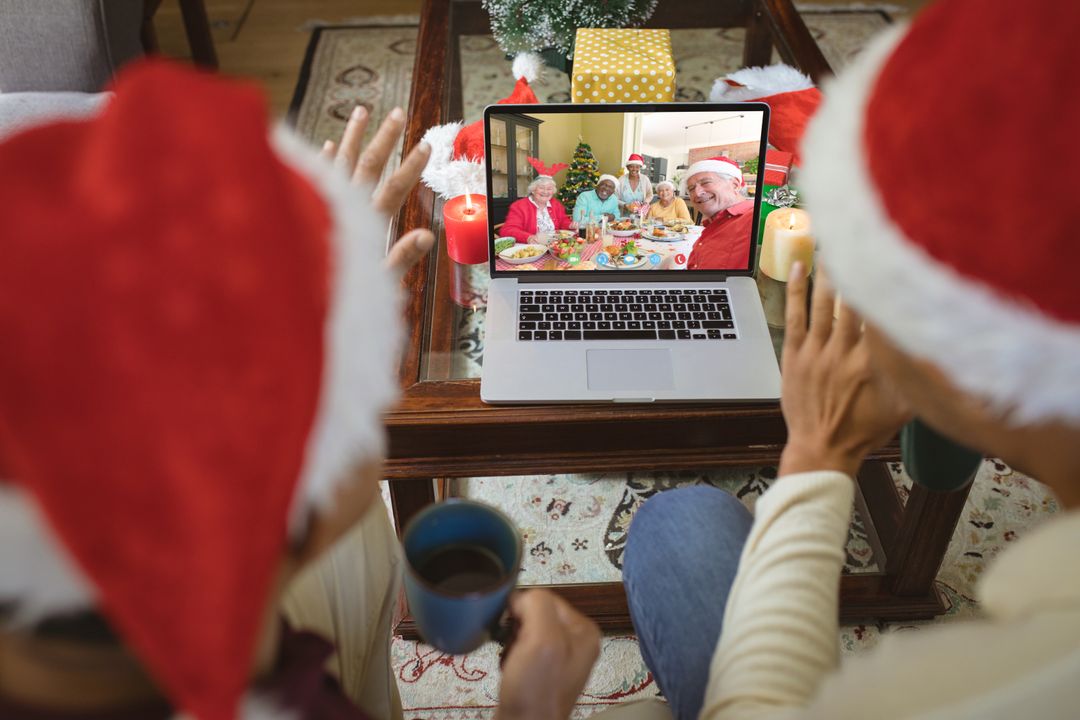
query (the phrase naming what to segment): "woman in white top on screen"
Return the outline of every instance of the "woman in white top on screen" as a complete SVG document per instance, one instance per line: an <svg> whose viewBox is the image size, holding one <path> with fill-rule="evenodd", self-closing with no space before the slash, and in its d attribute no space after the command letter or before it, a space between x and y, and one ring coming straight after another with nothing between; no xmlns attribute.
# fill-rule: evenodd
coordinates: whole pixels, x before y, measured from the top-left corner
<svg viewBox="0 0 1080 720"><path fill-rule="evenodd" d="M640 154L635 153L630 155L626 162L627 172L620 178L617 192L619 197L620 209L625 215L634 212L642 205L648 205L652 201L654 194L652 182L642 171L644 160Z"/></svg>

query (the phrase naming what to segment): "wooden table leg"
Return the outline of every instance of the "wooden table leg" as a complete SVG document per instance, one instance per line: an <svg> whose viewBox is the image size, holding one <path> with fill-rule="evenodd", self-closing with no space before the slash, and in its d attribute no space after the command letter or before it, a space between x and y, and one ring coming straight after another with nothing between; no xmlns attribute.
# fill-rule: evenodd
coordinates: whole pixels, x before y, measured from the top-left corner
<svg viewBox="0 0 1080 720"><path fill-rule="evenodd" d="M218 69L218 63L204 0L180 0L180 7L185 30L192 53L193 60L197 65L212 69Z"/></svg>
<svg viewBox="0 0 1080 720"><path fill-rule="evenodd" d="M436 501L435 481L430 478L389 479L389 491L394 522L399 539L410 519L426 506ZM409 613L405 592L402 587L392 621L394 633L412 639L417 638L414 624Z"/></svg>
<svg viewBox="0 0 1080 720"><path fill-rule="evenodd" d="M767 66L772 64L773 41L771 28L762 11L755 4L751 9L746 29L742 63L743 67Z"/></svg>
<svg viewBox="0 0 1080 720"><path fill-rule="evenodd" d="M405 526L414 515L426 506L436 501L435 485L432 478L410 478L406 479L389 479L389 491L395 527L400 538Z"/></svg>
<svg viewBox="0 0 1080 720"><path fill-rule="evenodd" d="M893 549L888 558L887 573L892 579L891 592L898 596L921 595L933 590L933 584L966 502L971 486L970 482L959 490L945 492L929 490L917 483L913 485L904 511L904 515Z"/></svg>

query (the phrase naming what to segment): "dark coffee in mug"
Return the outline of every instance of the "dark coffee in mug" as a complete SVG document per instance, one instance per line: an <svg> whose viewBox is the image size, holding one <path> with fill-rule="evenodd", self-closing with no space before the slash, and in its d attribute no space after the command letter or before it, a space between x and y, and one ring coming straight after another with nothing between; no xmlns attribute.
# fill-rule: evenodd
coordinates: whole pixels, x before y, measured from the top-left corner
<svg viewBox="0 0 1080 720"><path fill-rule="evenodd" d="M426 507L410 520L402 535L405 563L404 581L409 610L422 637L438 650L450 654L463 654L471 652L498 634L496 629L517 580L523 551L521 537L511 520L496 508L462 498L452 498Z"/></svg>
<svg viewBox="0 0 1080 720"><path fill-rule="evenodd" d="M469 544L455 544L438 548L426 557L418 564L417 571L420 576L436 589L442 592L453 595L487 591L497 586L506 577L506 571L497 555L485 547Z"/></svg>

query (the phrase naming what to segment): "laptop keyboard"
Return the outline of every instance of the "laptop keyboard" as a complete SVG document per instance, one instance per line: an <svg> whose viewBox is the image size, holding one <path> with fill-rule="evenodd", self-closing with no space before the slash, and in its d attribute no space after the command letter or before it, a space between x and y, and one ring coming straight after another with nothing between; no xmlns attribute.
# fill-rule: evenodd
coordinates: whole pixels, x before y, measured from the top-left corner
<svg viewBox="0 0 1080 720"><path fill-rule="evenodd" d="M727 289L702 289L632 290L520 290L518 296L518 341L612 340L736 340L737 335Z"/></svg>

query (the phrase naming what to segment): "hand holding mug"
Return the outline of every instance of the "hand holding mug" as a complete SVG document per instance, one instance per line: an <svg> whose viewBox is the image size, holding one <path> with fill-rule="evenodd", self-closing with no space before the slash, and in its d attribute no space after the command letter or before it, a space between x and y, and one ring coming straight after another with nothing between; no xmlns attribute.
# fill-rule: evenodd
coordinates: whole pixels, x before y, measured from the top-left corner
<svg viewBox="0 0 1080 720"><path fill-rule="evenodd" d="M568 717L585 685L600 651L600 632L596 625L550 590L534 589L514 594L510 599L510 610L518 626L512 645L507 647L503 663L498 707L496 711L496 720L524 720Z"/></svg>

